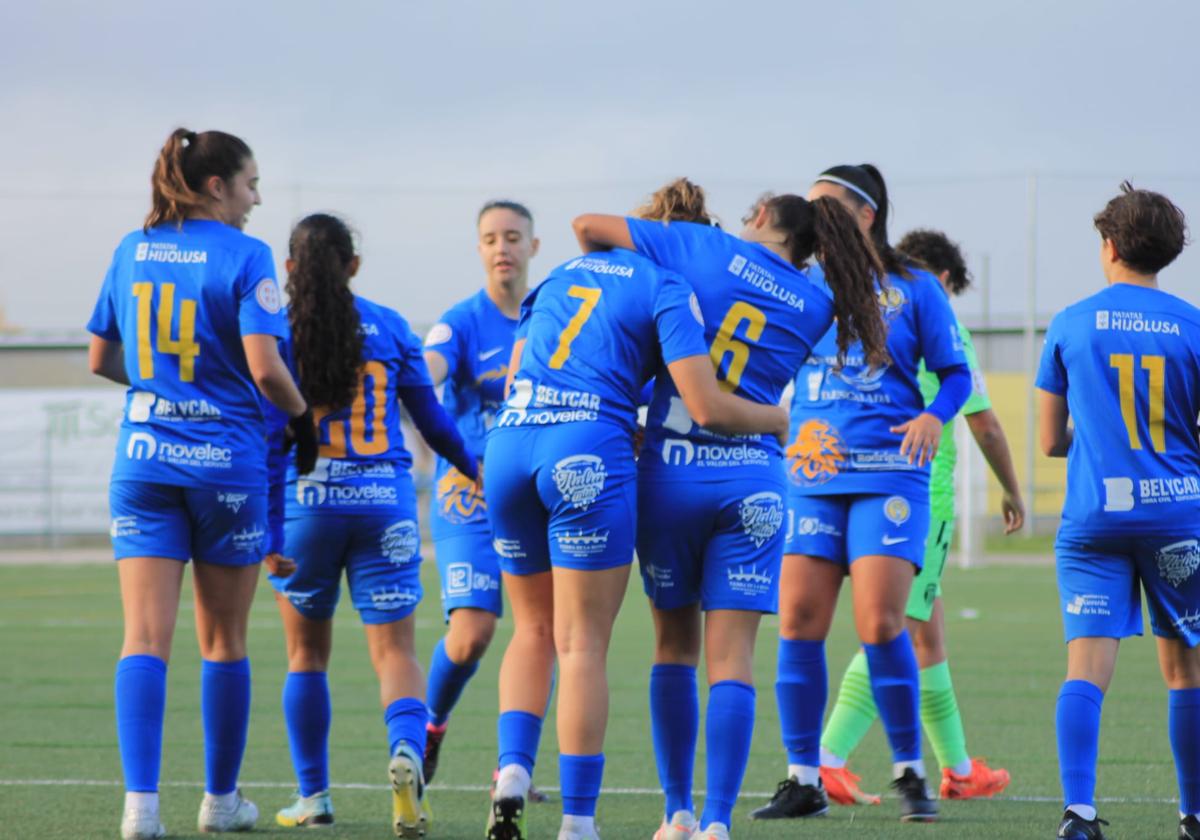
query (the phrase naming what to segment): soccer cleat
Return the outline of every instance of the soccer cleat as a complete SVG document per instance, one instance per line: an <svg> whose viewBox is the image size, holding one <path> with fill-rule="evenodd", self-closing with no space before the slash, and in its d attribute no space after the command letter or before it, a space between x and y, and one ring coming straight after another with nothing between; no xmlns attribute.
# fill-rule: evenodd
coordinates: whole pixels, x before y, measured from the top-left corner
<svg viewBox="0 0 1200 840"><path fill-rule="evenodd" d="M1181 819L1178 832L1178 840L1200 840L1200 818L1196 815L1190 815Z"/></svg>
<svg viewBox="0 0 1200 840"><path fill-rule="evenodd" d="M528 801L535 804L542 804L548 802L550 799L550 795L542 791L531 783L529 789L527 796Z"/></svg>
<svg viewBox="0 0 1200 840"><path fill-rule="evenodd" d="M882 802L879 795L865 793L858 785L860 777L852 772L845 766L839 768L820 766L820 773L821 780L829 800L841 805L853 805L857 804L878 805Z"/></svg>
<svg viewBox="0 0 1200 840"><path fill-rule="evenodd" d="M692 836L693 840L730 840L729 828L724 823L714 822L702 830L699 830Z"/></svg>
<svg viewBox="0 0 1200 840"><path fill-rule="evenodd" d="M328 826L334 824L334 814L330 795L328 789L308 796L301 796L297 791L292 805L278 811L276 815L277 824L284 827L313 827Z"/></svg>
<svg viewBox="0 0 1200 840"><path fill-rule="evenodd" d="M1106 821L1097 818L1090 820L1086 820L1074 812L1068 809L1064 813L1061 823L1055 836L1064 840L1105 840L1101 825L1109 825Z"/></svg>
<svg viewBox="0 0 1200 840"><path fill-rule="evenodd" d="M421 772L421 763L414 752L406 745L401 745L390 761L388 771L393 793L393 827L397 838L420 838L425 836L429 821L428 813L424 805L425 787Z"/></svg>
<svg viewBox="0 0 1200 840"><path fill-rule="evenodd" d="M557 840L600 840L598 833L594 830L588 831L576 831L561 827L557 836Z"/></svg>
<svg viewBox="0 0 1200 840"><path fill-rule="evenodd" d="M431 783L437 770L441 746L447 731L447 725L436 726L432 724L427 724L426 731L427 738L423 761L423 776L426 784Z"/></svg>
<svg viewBox="0 0 1200 840"><path fill-rule="evenodd" d="M489 840L527 840L526 824L525 801L524 797L507 797L492 800L485 837Z"/></svg>
<svg viewBox="0 0 1200 840"><path fill-rule="evenodd" d="M982 758L971 758L971 772L966 775L955 774L951 768L943 768L939 795L940 799L958 799L989 798L1005 789L1010 782L1010 773L1002 768L991 769Z"/></svg>
<svg viewBox="0 0 1200 840"><path fill-rule="evenodd" d="M237 790L231 807L224 807L218 799L206 793L202 802L198 817L198 830L202 833L218 833L248 831L254 829L258 816L258 810L255 804L243 797L240 790Z"/></svg>
<svg viewBox="0 0 1200 840"><path fill-rule="evenodd" d="M141 808L131 807L124 810L121 823L121 832L122 840L158 840L166 836L166 831L159 818L159 812L157 808Z"/></svg>
<svg viewBox="0 0 1200 840"><path fill-rule="evenodd" d="M768 804L757 809L751 813L751 819L790 819L823 816L828 810L828 801L825 790L819 785L801 785L795 777L789 777L778 784L776 793Z"/></svg>
<svg viewBox="0 0 1200 840"><path fill-rule="evenodd" d="M668 821L664 816L664 821L653 836L653 840L690 840L700 828L693 813L686 810L679 810L674 813Z"/></svg>
<svg viewBox="0 0 1200 840"><path fill-rule="evenodd" d="M938 806L929 796L925 780L911 767L907 767L901 777L894 779L890 786L898 792L901 802L901 822L932 822L938 818Z"/></svg>

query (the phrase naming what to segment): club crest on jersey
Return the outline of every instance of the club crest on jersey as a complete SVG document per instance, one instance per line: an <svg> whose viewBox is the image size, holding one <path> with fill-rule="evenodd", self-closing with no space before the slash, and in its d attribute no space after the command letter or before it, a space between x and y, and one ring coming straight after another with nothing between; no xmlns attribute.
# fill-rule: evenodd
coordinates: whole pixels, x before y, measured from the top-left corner
<svg viewBox="0 0 1200 840"><path fill-rule="evenodd" d="M1164 546L1158 550L1156 556L1159 574L1176 589L1191 577L1200 566L1200 540L1190 539Z"/></svg>
<svg viewBox="0 0 1200 840"><path fill-rule="evenodd" d="M552 475L555 485L565 501L578 509L586 510L598 497L603 489L607 476L606 468L602 459L594 455L581 454L565 458L555 463Z"/></svg>
<svg viewBox="0 0 1200 840"><path fill-rule="evenodd" d="M766 490L744 498L739 504L739 515L744 532L756 546L760 547L775 536L781 528L784 517L784 505L780 495Z"/></svg>
<svg viewBox="0 0 1200 840"><path fill-rule="evenodd" d="M846 461L846 447L838 431L827 421L819 418L806 421L798 429L794 440L784 452L789 461L788 474L792 483L803 486L814 486L824 484L839 474Z"/></svg>
<svg viewBox="0 0 1200 840"><path fill-rule="evenodd" d="M884 285L877 292L878 305L883 309L883 313L886 319L891 320L901 311L906 300L904 293L897 287L893 285Z"/></svg>
<svg viewBox="0 0 1200 840"><path fill-rule="evenodd" d="M395 565L399 565L409 562L416 555L419 544L419 534L415 520L401 520L388 527L380 537L380 549L382 554Z"/></svg>
<svg viewBox="0 0 1200 840"><path fill-rule="evenodd" d="M903 524L910 518L911 512L910 504L904 497L898 496L891 496L884 502L884 515L889 521L898 526Z"/></svg>
<svg viewBox="0 0 1200 840"><path fill-rule="evenodd" d="M271 314L279 313L282 305L278 286L274 278L263 278L258 284L255 291L255 297L262 309Z"/></svg>
<svg viewBox="0 0 1200 840"><path fill-rule="evenodd" d="M448 521L457 524L477 519L486 514L487 507L485 499L478 491L477 485L456 468L450 467L437 483L436 492L440 514Z"/></svg>

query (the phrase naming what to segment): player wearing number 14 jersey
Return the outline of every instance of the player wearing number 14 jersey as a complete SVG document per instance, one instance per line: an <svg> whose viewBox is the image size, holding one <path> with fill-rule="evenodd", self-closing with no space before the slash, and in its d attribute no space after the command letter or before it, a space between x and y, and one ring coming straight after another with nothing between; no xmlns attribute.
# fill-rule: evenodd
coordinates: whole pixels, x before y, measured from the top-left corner
<svg viewBox="0 0 1200 840"><path fill-rule="evenodd" d="M1057 577L1068 652L1068 673L1057 700L1057 740L1066 809L1057 837L1098 839L1102 834L1094 800L1101 705L1115 667L1119 639L1143 633L1139 586L1145 592L1162 670L1169 689L1169 737L1174 752L1180 792L1180 838L1200 839L1200 445L1197 440L1197 418L1200 413L1200 310L1158 288L1157 274L1177 257L1187 240L1183 213L1164 196L1126 185L1094 219L1102 238L1101 262L1109 287L1058 313L1049 327L1037 380L1041 445L1047 456L1067 456L1067 492L1056 544Z"/></svg>

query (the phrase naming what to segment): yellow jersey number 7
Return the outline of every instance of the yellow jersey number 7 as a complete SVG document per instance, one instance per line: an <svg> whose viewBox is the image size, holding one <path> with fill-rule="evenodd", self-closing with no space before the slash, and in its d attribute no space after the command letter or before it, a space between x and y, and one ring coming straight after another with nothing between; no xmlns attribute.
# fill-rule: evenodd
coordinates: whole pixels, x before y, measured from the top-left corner
<svg viewBox="0 0 1200 840"><path fill-rule="evenodd" d="M548 363L549 368L558 370L563 367L570 356L572 344L593 312L600 300L603 291L599 288L573 285L567 289L567 296L582 300L580 308L570 320L560 334L557 347Z"/></svg>
<svg viewBox="0 0 1200 840"><path fill-rule="evenodd" d="M718 381L721 388L727 392L733 392L739 385L750 354L750 347L746 342L734 337L740 327L745 324L743 335L748 342L757 343L767 323L767 317L760 309L746 302L737 301L727 310L710 348L710 358L718 374ZM728 354L729 360L724 376L719 374L723 360Z"/></svg>
<svg viewBox="0 0 1200 840"><path fill-rule="evenodd" d="M157 327L155 348L159 353L177 355L179 359L179 377L182 382L193 382L195 377L195 360L202 350L195 340L195 328L197 308L197 301L192 299L181 299L179 305L178 338L172 338L175 309L175 283L162 283L159 287L159 301L157 311ZM132 285L132 293L136 300L136 339L138 359L138 374L141 379L148 380L154 378L154 358L151 343L151 319L154 289L155 284L151 282L137 282Z"/></svg>

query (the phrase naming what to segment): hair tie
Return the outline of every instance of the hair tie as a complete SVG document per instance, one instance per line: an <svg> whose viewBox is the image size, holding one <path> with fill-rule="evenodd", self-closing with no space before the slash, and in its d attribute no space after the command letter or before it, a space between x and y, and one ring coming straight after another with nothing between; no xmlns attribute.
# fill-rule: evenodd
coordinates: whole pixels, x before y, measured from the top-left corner
<svg viewBox="0 0 1200 840"><path fill-rule="evenodd" d="M837 184L853 192L859 196L874 210L878 210L878 202L862 188L847 180L831 174L822 174L816 180L818 183L823 181Z"/></svg>

